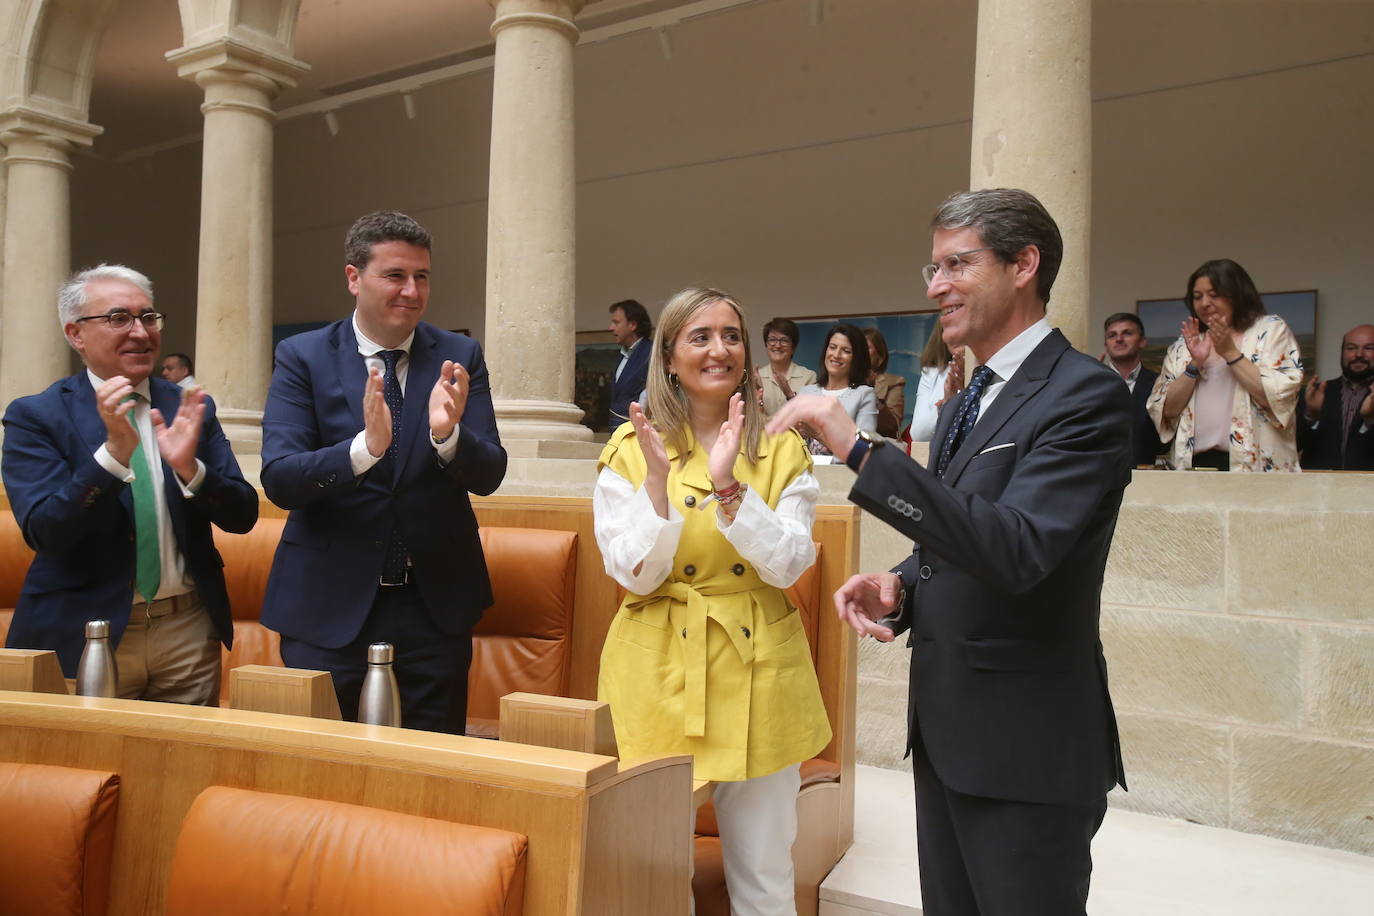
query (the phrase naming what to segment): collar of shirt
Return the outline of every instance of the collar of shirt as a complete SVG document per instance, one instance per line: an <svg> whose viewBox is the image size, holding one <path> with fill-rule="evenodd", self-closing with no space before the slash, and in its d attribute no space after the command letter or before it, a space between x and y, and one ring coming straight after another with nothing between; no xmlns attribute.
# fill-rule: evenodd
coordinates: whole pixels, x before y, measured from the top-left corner
<svg viewBox="0 0 1374 916"><path fill-rule="evenodd" d="M638 338L628 347L623 347L619 349L623 359L628 359L628 358L635 347L639 345L645 338Z"/></svg>
<svg viewBox="0 0 1374 916"><path fill-rule="evenodd" d="M1050 334L1052 329L1046 317L1042 317L1015 337L984 362L997 375L993 384L999 384L1011 378L1038 345Z"/></svg>
<svg viewBox="0 0 1374 916"><path fill-rule="evenodd" d="M1134 367L1124 378L1129 388L1133 391L1134 386L1137 381L1143 365L1140 361Z"/></svg>
<svg viewBox="0 0 1374 916"><path fill-rule="evenodd" d="M404 351L407 359L414 339L414 330L398 347L388 348L376 343L367 337L358 325L356 309L351 320L360 355L365 358L374 356L384 349L398 349Z"/></svg>
<svg viewBox="0 0 1374 916"><path fill-rule="evenodd" d="M143 403L150 403L150 380L146 378L137 385L133 386L134 392L140 395L143 399ZM88 379L94 390L98 390L102 384L107 380L101 378L88 368L87 373Z"/></svg>

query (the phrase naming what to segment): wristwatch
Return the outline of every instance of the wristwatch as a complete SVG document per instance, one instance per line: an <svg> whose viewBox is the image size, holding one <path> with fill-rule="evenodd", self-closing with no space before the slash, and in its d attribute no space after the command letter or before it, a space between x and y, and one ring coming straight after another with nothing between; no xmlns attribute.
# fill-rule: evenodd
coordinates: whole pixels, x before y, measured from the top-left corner
<svg viewBox="0 0 1374 916"><path fill-rule="evenodd" d="M855 442L845 460L846 465L857 474L859 470L865 455L871 448L875 449L884 445L886 440L872 432L860 428L856 432Z"/></svg>

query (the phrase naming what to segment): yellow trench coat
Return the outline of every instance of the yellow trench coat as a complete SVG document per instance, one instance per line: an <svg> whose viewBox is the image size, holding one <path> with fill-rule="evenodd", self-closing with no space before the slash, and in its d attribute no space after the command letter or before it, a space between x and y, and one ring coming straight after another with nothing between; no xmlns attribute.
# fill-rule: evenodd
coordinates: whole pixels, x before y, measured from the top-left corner
<svg viewBox="0 0 1374 916"><path fill-rule="evenodd" d="M687 496L698 506L712 491L705 450L695 448L682 469L670 447L669 500L685 518L672 572L650 595L627 594L611 626L601 657L598 697L610 703L622 759L661 754L693 754L695 778L734 782L765 775L815 756L828 744L831 734L800 615L780 589L766 584L717 529L714 505L702 511L687 506ZM790 432L763 440L757 466L740 454L735 476L775 509L783 490L811 465L801 437ZM647 471L631 425L626 423L610 440L598 461L639 488Z"/></svg>

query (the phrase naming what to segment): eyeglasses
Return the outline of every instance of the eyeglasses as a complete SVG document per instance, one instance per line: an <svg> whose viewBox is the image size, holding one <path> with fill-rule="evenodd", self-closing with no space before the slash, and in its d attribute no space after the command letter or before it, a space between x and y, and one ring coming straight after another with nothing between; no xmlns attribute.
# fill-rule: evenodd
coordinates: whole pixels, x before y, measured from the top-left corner
<svg viewBox="0 0 1374 916"><path fill-rule="evenodd" d="M138 320L147 331L160 330L164 327L165 314L153 311L146 311L136 315L128 311L118 310L103 315L87 316L75 319L76 323L95 321L105 322L111 330L118 332L127 330Z"/></svg>
<svg viewBox="0 0 1374 916"><path fill-rule="evenodd" d="M786 337L773 337L771 336L766 338L765 342L767 346L783 346L792 344L790 338Z"/></svg>
<svg viewBox="0 0 1374 916"><path fill-rule="evenodd" d="M937 272L942 272L948 279L954 279L961 276L966 265L965 256L984 251L993 250L992 246L985 247L964 251L948 255L943 258L937 263L928 264L922 268L922 276L927 287L934 282Z"/></svg>

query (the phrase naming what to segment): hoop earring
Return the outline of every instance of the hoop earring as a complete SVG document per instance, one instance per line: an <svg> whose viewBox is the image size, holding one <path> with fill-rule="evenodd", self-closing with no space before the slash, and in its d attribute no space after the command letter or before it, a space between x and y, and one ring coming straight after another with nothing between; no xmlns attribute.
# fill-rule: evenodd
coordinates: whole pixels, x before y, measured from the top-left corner
<svg viewBox="0 0 1374 916"><path fill-rule="evenodd" d="M680 389L680 385L679 380L677 374L673 373L669 373L668 376L669 381L672 387Z"/></svg>
<svg viewBox="0 0 1374 916"><path fill-rule="evenodd" d="M743 388L748 380L749 374L749 370L747 366L743 371L740 387Z"/></svg>

